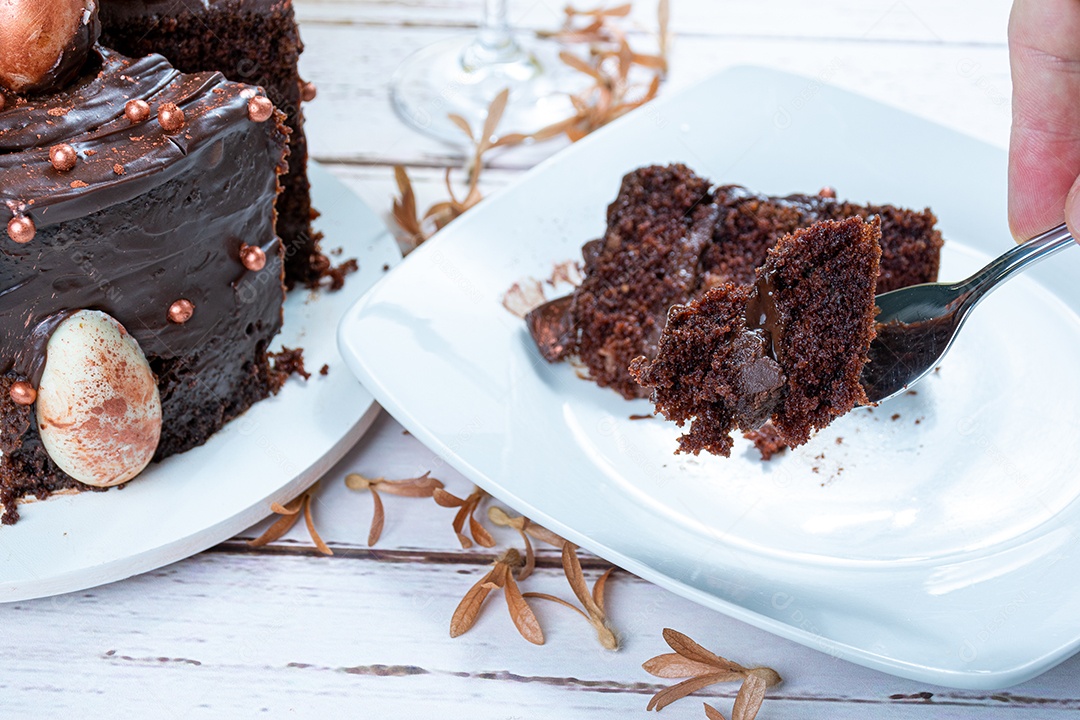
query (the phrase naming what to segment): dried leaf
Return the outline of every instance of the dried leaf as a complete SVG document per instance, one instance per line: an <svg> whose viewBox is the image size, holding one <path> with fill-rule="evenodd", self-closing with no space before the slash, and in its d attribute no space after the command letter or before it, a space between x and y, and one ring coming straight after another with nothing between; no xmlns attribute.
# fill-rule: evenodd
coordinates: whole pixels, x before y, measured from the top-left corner
<svg viewBox="0 0 1080 720"><path fill-rule="evenodd" d="M568 5L563 11L569 16L579 15L584 16L607 17L625 17L629 15L632 7L631 2L621 5L608 8L597 8L590 10L578 10Z"/></svg>
<svg viewBox="0 0 1080 720"><path fill-rule="evenodd" d="M647 711L655 710L659 711L668 705L690 694L715 683L728 681L728 673L719 673L694 677L683 681L658 692L650 700L647 707Z"/></svg>
<svg viewBox="0 0 1080 720"><path fill-rule="evenodd" d="M703 703L705 713L707 720L726 720L721 712L707 703Z"/></svg>
<svg viewBox="0 0 1080 720"><path fill-rule="evenodd" d="M684 634L666 627L663 631L663 636L668 645L678 654L688 659L712 666L718 669L737 672L745 672L746 668L738 664L721 657L707 650Z"/></svg>
<svg viewBox="0 0 1080 720"><path fill-rule="evenodd" d="M300 512L306 497L308 493L305 493L283 506L276 502L271 503L271 509L274 513L284 515L295 515Z"/></svg>
<svg viewBox="0 0 1080 720"><path fill-rule="evenodd" d="M395 220L400 227L410 235L414 246L418 246L426 238L418 218L414 191L404 166L396 165L394 171L396 181L401 198L394 198L392 205L392 213Z"/></svg>
<svg viewBox="0 0 1080 720"><path fill-rule="evenodd" d="M564 571L572 590L590 616L603 616L603 611L599 608L587 586L579 560L577 556L575 546L571 543L565 543L563 547L562 560Z"/></svg>
<svg viewBox="0 0 1080 720"><path fill-rule="evenodd" d="M599 71L577 56L567 51L561 51L558 56L564 63L571 67L592 77L601 83L606 82L605 78L599 73Z"/></svg>
<svg viewBox="0 0 1080 720"><path fill-rule="evenodd" d="M296 511L291 513L283 513L281 517L276 521L261 535L258 538L248 541L248 545L252 547L260 547L275 541L279 539L287 533L296 523L299 519L299 515Z"/></svg>
<svg viewBox="0 0 1080 720"><path fill-rule="evenodd" d="M470 549L474 543L463 533L464 524L469 514L469 508L463 505L456 514L452 524L453 529L458 539L462 549Z"/></svg>
<svg viewBox="0 0 1080 720"><path fill-rule="evenodd" d="M483 133L479 141L478 148L476 152L478 158L486 150L490 147L496 130L504 112L509 98L509 88L504 88L492 101L489 107L483 128Z"/></svg>
<svg viewBox="0 0 1080 720"><path fill-rule="evenodd" d="M382 492L405 497L420 498L432 497L435 490L444 488L443 482L430 476L430 472L425 472L422 476L399 480L386 480L380 479L375 486Z"/></svg>
<svg viewBox="0 0 1080 720"><path fill-rule="evenodd" d="M533 572L535 568L535 555L533 547L528 535L522 530L518 530L526 549L526 557L524 566L518 575L518 581L523 580L529 577Z"/></svg>
<svg viewBox="0 0 1080 720"><path fill-rule="evenodd" d="M436 503L443 507L451 508L456 507L461 507L465 501L450 493L442 488L438 488L434 491L432 496Z"/></svg>
<svg viewBox="0 0 1080 720"><path fill-rule="evenodd" d="M510 527L524 532L533 538L557 548L562 549L566 541L556 534L522 516L512 517L503 509L497 506L491 506L488 511L488 519L499 527Z"/></svg>
<svg viewBox="0 0 1080 720"><path fill-rule="evenodd" d="M485 547L493 547L495 542L491 535L473 515L483 500L489 494L477 487L466 499L459 498L441 488L433 490L433 497L438 504L444 507L459 507L452 524L453 528L463 549L468 549L472 547L473 541ZM472 540L463 533L466 521L468 521L473 538Z"/></svg>
<svg viewBox="0 0 1080 720"><path fill-rule="evenodd" d="M670 0L659 0L658 7L658 43L660 55L664 60L664 71L666 74L667 66L667 60L669 56L670 40L669 25L670 27Z"/></svg>
<svg viewBox="0 0 1080 720"><path fill-rule="evenodd" d="M532 537L553 547L560 549L566 545L567 541L562 537L542 526L536 524L526 518L525 519L524 531Z"/></svg>
<svg viewBox="0 0 1080 720"><path fill-rule="evenodd" d="M607 624L606 615L594 599L596 592L590 593L584 579L583 573L573 544L564 541L562 555L564 572L573 591L585 609L584 615L597 632L598 639L602 646L610 650L618 650L618 638ZM603 579L605 583L608 572ZM562 604L570 605L564 602Z"/></svg>
<svg viewBox="0 0 1080 720"><path fill-rule="evenodd" d="M333 555L333 551L325 543L317 531L314 524L311 507L312 501L312 497L309 493L304 504L304 517L307 529L311 538L319 552L325 555Z"/></svg>
<svg viewBox="0 0 1080 720"><path fill-rule="evenodd" d="M766 687L772 687L782 682L782 678L776 671L771 668L765 667L755 667L747 670L747 674L759 677L766 683Z"/></svg>
<svg viewBox="0 0 1080 720"><path fill-rule="evenodd" d="M448 119L459 128L470 138L474 137L471 127L466 119L459 115L454 113L448 113Z"/></svg>
<svg viewBox="0 0 1080 720"><path fill-rule="evenodd" d="M748 669L707 650L685 635L669 628L664 630L664 638L675 652L654 657L644 663L642 667L653 676L668 678L689 678L659 692L649 701L648 710L659 709L709 684L741 680L742 684L733 707L732 720L753 720L761 706L767 687L781 682L780 675L770 668L760 667ZM723 717L716 709L706 705L706 715L710 718Z"/></svg>
<svg viewBox="0 0 1080 720"><path fill-rule="evenodd" d="M594 601L599 608L601 612L606 614L604 595L607 581L615 568L611 567L601 575L594 585L592 594Z"/></svg>
<svg viewBox="0 0 1080 720"><path fill-rule="evenodd" d="M381 536L383 530L385 518L383 504L379 494L373 486L370 490L373 498L374 506L374 512L368 538L368 546L371 547L375 545Z"/></svg>
<svg viewBox="0 0 1080 720"><path fill-rule="evenodd" d="M538 621L528 603L522 595L511 573L507 572L505 576L504 593L512 620L522 636L533 644L540 645L544 644L544 637Z"/></svg>
<svg viewBox="0 0 1080 720"><path fill-rule="evenodd" d="M645 671L657 677L668 679L677 679L717 673L717 667L686 658L676 653L667 653L655 657L645 662L642 666ZM742 673L732 671L732 680L741 679Z"/></svg>
<svg viewBox="0 0 1080 720"><path fill-rule="evenodd" d="M477 519L470 514L469 517L470 531L475 542L484 547L490 548L495 546L495 540Z"/></svg>
<svg viewBox="0 0 1080 720"><path fill-rule="evenodd" d="M493 569L471 587L457 607L451 619L450 634L452 638L457 637L468 631L474 625L485 600L493 587L488 583L497 570Z"/></svg>
<svg viewBox="0 0 1080 720"><path fill-rule="evenodd" d="M732 720L754 720L764 700L766 689L766 681L756 675L747 675L736 697L732 712Z"/></svg>

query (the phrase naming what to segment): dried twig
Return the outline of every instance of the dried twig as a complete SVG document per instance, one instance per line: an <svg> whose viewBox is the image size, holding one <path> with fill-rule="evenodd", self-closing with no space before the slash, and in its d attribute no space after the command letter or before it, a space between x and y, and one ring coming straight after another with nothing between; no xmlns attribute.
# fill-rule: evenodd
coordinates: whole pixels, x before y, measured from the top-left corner
<svg viewBox="0 0 1080 720"><path fill-rule="evenodd" d="M281 517L270 526L262 535L248 542L249 546L260 547L276 541L285 535L299 520L303 516L310 536L318 551L326 555L333 555L332 551L321 538L314 525L311 507L312 499L312 494L307 492L284 506L275 502L271 504L271 510Z"/></svg>
<svg viewBox="0 0 1080 720"><path fill-rule="evenodd" d="M466 165L466 193L459 200L451 182L451 169L446 169L445 182L449 200L433 204L419 217L411 182L404 167L395 165L395 176L400 196L393 201L393 216L398 225L410 236L411 250L481 201L483 196L479 189L480 176L484 167L484 155L491 150L524 142L529 138L520 134L511 134L504 137L496 137L496 132L509 98L509 89L504 89L494 98L489 106L483 127L477 136L467 120L459 115L449 114L449 119L471 139L473 146Z"/></svg>
<svg viewBox="0 0 1080 720"><path fill-rule="evenodd" d="M682 633L667 628L663 632L664 639L675 652L657 656L645 662L642 667L653 676L664 678L688 678L655 694L648 704L647 710L660 710L673 702L712 684L724 682L742 681L732 712L732 720L754 720L764 699L766 688L781 683L781 678L772 668L762 667L748 668L710 652ZM709 718L724 717L716 709L706 705L706 714Z"/></svg>
<svg viewBox="0 0 1080 720"><path fill-rule="evenodd" d="M481 522L473 516L482 500L489 495L478 487L466 498L462 499L438 487L433 494L433 498L440 506L459 509L453 521L453 528L463 549L468 549L472 547L474 541L481 546L490 548L495 546L495 540ZM464 534L464 527L467 520L472 539Z"/></svg>
<svg viewBox="0 0 1080 720"><path fill-rule="evenodd" d="M575 595L584 608L584 611L570 603L558 597L542 593L526 593L525 597L533 597L558 603L581 614L596 630L598 639L602 646L610 650L618 650L618 636L609 626L605 609L605 595L606 583L615 568L609 568L596 582L590 593L573 543L564 542L562 549L563 570Z"/></svg>
<svg viewBox="0 0 1080 720"><path fill-rule="evenodd" d="M466 191L461 199L454 193L449 168L445 180L449 199L434 204L420 215L412 185L404 166L394 166L399 196L393 200L393 217L401 229L408 234L409 250L413 249L482 200L479 183L486 153L497 148L542 141L564 135L573 142L653 99L669 66L670 35L668 30L671 0L659 0L657 54L640 53L631 47L622 25L630 15L631 3L585 10L566 6L563 27L556 31L538 33L568 46L584 46L578 53L562 50L560 57L568 66L584 74L592 81L586 89L569 97L574 110L571 116L531 133L510 132L499 136L495 135L509 98L509 90L500 91L489 106L483 128L477 135L468 121L459 115L449 114L449 120L471 138L473 147L466 164ZM631 76L635 69L652 74L648 82L636 82Z"/></svg>
<svg viewBox="0 0 1080 720"><path fill-rule="evenodd" d="M429 471L418 477L399 480L387 480L383 478L368 478L358 473L346 474L345 483L349 489L359 491L369 490L373 496L374 512L368 538L368 546L374 546L381 536L385 520L385 514L380 491L395 495L416 498L432 497L435 490L443 488L443 482L429 476Z"/></svg>
<svg viewBox="0 0 1080 720"><path fill-rule="evenodd" d="M502 588L512 620L522 636L531 643L538 645L544 644L544 637L538 621L527 601L520 591L514 578L514 573L522 564L520 553L514 549L509 549L498 558L489 572L470 588L456 609L451 620L450 631L451 637L457 637L466 632L474 625L486 599L492 590Z"/></svg>

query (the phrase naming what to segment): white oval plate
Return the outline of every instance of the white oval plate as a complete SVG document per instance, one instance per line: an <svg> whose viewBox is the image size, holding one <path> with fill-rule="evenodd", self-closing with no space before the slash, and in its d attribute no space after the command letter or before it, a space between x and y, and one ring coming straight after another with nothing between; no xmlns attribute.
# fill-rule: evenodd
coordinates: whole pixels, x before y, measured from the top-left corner
<svg viewBox="0 0 1080 720"><path fill-rule="evenodd" d="M290 379L277 396L261 401L210 438L207 444L153 465L122 490L54 496L47 501L20 504L21 519L13 526L0 526L0 601L10 602L73 591L112 582L180 560L227 539L267 516L271 502L287 502L312 484L358 440L379 412L373 398L346 369L335 343L336 320L401 257L395 241L376 215L333 175L313 162L309 167L314 205L322 214L315 226L324 233L323 250L344 249L333 261L356 257L360 267L338 292L294 290L285 301L283 329L273 346L302 347L310 381ZM323 363L330 365L327 376L318 375Z"/></svg>
<svg viewBox="0 0 1080 720"><path fill-rule="evenodd" d="M841 658L910 678L955 687L997 688L1027 680L1080 648L1080 552L1076 551L1080 519L1080 444L1075 441L1075 415L1080 405L1080 282L1080 252L1070 251L1002 288L975 313L939 372L887 406L850 413L800 449L763 464L741 439L731 459L673 456L678 429L662 420L630 421L629 415L651 412L647 401L630 402L577 377L573 368L540 360L520 320L501 308L501 295L522 276L546 277L556 262L579 257L582 243L603 233L605 212L623 174L643 164L681 161L712 180L781 195L835 185L842 197L936 210L946 240L941 277L958 280L1010 246L1005 214L1005 157L1002 151L926 121L808 79L752 67L723 73L680 95L650 105L572 146L441 232L346 314L339 333L345 359L383 406L409 430L471 479L530 517L626 569L705 605Z"/></svg>

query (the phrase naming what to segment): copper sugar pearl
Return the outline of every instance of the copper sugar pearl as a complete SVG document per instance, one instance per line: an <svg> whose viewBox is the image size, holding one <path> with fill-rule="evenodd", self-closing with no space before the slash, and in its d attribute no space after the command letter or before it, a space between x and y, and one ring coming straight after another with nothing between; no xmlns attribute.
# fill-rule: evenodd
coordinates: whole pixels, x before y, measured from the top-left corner
<svg viewBox="0 0 1080 720"><path fill-rule="evenodd" d="M179 132L186 125L186 119L183 110L178 107L175 103L164 103L159 107L157 115L159 123L165 132L171 134Z"/></svg>
<svg viewBox="0 0 1080 720"><path fill-rule="evenodd" d="M139 99L128 100L125 106L125 117L134 124L145 122L150 117L150 106L146 101Z"/></svg>
<svg viewBox="0 0 1080 720"><path fill-rule="evenodd" d="M266 256L265 252L261 247L248 245L246 243L241 245L239 252L240 259L245 268L251 271L259 271L266 265Z"/></svg>
<svg viewBox="0 0 1080 720"><path fill-rule="evenodd" d="M266 96L255 96L250 99L248 105L248 115L250 119L255 122L263 122L269 119L272 115L274 111L274 105Z"/></svg>
<svg viewBox="0 0 1080 720"><path fill-rule="evenodd" d="M314 100L317 94L317 88L312 82L306 81L301 81L301 98L303 102L310 102Z"/></svg>
<svg viewBox="0 0 1080 720"><path fill-rule="evenodd" d="M50 148L49 154L50 162L54 169L59 172L69 172L76 166L77 160L77 153L71 145L65 143L61 143Z"/></svg>
<svg viewBox="0 0 1080 720"><path fill-rule="evenodd" d="M27 406L31 405L36 401L37 395L37 391L29 382L23 381L17 381L10 386L9 393L12 401L18 405Z"/></svg>
<svg viewBox="0 0 1080 720"><path fill-rule="evenodd" d="M14 217L8 222L7 229L9 235L13 241L20 244L24 244L30 242L34 237L36 233L36 229L32 219L26 216L19 215Z"/></svg>
<svg viewBox="0 0 1080 720"><path fill-rule="evenodd" d="M171 304L168 310L168 320L177 324L185 324L193 315L195 308L194 304L186 299L179 299Z"/></svg>

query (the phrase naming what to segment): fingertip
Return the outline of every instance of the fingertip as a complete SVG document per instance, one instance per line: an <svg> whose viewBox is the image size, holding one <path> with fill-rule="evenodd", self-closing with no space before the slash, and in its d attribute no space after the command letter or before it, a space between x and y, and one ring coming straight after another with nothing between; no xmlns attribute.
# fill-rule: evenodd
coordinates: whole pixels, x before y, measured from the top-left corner
<svg viewBox="0 0 1080 720"><path fill-rule="evenodd" d="M1065 205L1065 214L1066 224L1070 232L1074 238L1080 238L1078 234L1080 231L1080 178L1078 178L1071 187L1068 193Z"/></svg>

